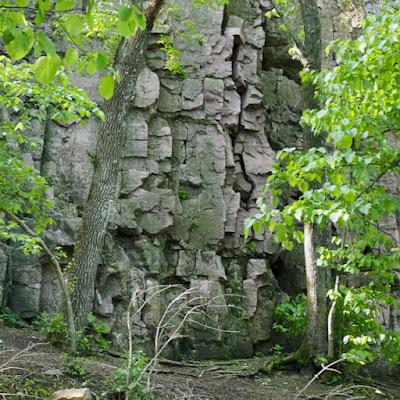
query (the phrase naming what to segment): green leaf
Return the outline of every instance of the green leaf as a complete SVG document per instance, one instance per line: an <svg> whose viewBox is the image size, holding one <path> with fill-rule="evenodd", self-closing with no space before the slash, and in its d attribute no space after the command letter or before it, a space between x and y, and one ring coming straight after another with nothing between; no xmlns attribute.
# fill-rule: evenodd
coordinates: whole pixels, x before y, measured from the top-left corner
<svg viewBox="0 0 400 400"><path fill-rule="evenodd" d="M133 11L132 8L125 5L121 5L118 10L118 12L119 20L123 22L127 22L131 16Z"/></svg>
<svg viewBox="0 0 400 400"><path fill-rule="evenodd" d="M31 1L32 0L16 0L16 2L17 6L21 7L25 7L28 6Z"/></svg>
<svg viewBox="0 0 400 400"><path fill-rule="evenodd" d="M38 59L35 64L34 71L34 75L38 82L45 84L51 83L53 81L56 74L62 63L60 58L57 54L50 56L43 56Z"/></svg>
<svg viewBox="0 0 400 400"><path fill-rule="evenodd" d="M73 0L56 0L55 9L57 11L65 11L69 10L75 5L75 1Z"/></svg>
<svg viewBox="0 0 400 400"><path fill-rule="evenodd" d="M134 6L132 6L135 23L139 28L140 30L144 31L146 28L147 24L145 16Z"/></svg>
<svg viewBox="0 0 400 400"><path fill-rule="evenodd" d="M113 96L114 92L114 87L115 85L114 80L112 74L109 74L104 76L100 79L98 89L99 93L103 98L107 100L111 98Z"/></svg>
<svg viewBox="0 0 400 400"><path fill-rule="evenodd" d="M38 10L44 14L51 9L51 0L37 0L37 2L36 2Z"/></svg>
<svg viewBox="0 0 400 400"><path fill-rule="evenodd" d="M87 73L91 74L91 75L95 73L97 71L96 64L96 60L95 58L91 58L88 62L86 66L86 69Z"/></svg>
<svg viewBox="0 0 400 400"><path fill-rule="evenodd" d="M125 21L119 21L117 25L117 28L120 34L123 36L127 37L133 34L134 33L134 29L132 29L132 25Z"/></svg>
<svg viewBox="0 0 400 400"><path fill-rule="evenodd" d="M345 134L342 138L337 144L346 149L351 147L353 142L352 136Z"/></svg>
<svg viewBox="0 0 400 400"><path fill-rule="evenodd" d="M99 51L96 55L96 67L97 71L100 71L106 68L108 61L107 57L104 53L100 52Z"/></svg>
<svg viewBox="0 0 400 400"><path fill-rule="evenodd" d="M52 55L56 53L56 51L55 47L53 43L43 32L39 31L38 33L37 31L37 39L42 49L43 50L44 50L47 55Z"/></svg>
<svg viewBox="0 0 400 400"><path fill-rule="evenodd" d="M77 36L81 34L84 28L84 26L82 18L80 15L75 14L68 16L64 24L66 31L72 36Z"/></svg>
<svg viewBox="0 0 400 400"><path fill-rule="evenodd" d="M7 52L13 60L19 60L25 57L31 50L33 46L34 42L34 35L32 30L23 31L21 30L16 30L14 34L9 34L6 38L5 43ZM4 34L3 39L4 41Z"/></svg>
<svg viewBox="0 0 400 400"><path fill-rule="evenodd" d="M70 48L68 48L65 54L63 61L64 66L69 69L74 65L76 64L79 58L78 50L76 48L72 47Z"/></svg>

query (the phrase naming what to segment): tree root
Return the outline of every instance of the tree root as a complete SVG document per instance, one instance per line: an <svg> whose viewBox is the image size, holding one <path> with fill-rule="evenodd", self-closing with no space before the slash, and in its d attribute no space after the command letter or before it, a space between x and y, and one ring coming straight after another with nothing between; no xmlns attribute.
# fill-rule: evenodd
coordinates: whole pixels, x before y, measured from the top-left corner
<svg viewBox="0 0 400 400"><path fill-rule="evenodd" d="M204 375L211 373L215 377L226 378L251 377L263 373L269 373L282 366L296 362L295 353L284 356L276 356L260 357L249 359L243 359L224 361L208 361L202 362L198 361L188 362L182 362L163 359L160 360L160 365L157 372L165 373L169 372L169 368L164 366L170 365L182 367L180 373L186 375L193 376L197 371L201 370Z"/></svg>

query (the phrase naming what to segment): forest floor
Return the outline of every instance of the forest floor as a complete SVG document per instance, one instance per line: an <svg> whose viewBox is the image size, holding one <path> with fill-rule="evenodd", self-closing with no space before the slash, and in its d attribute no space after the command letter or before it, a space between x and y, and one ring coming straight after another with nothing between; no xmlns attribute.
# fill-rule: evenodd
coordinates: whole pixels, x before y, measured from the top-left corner
<svg viewBox="0 0 400 400"><path fill-rule="evenodd" d="M90 388L97 399L119 399L118 395L101 395L112 384L113 377L121 362L118 358L103 354L75 361L67 360L65 355L49 344L36 332L0 326L0 399L50 399L52 393L60 389L86 387ZM153 377L153 399L162 400L293 400L313 377L312 373L304 371L279 371L269 374L260 374L249 377L242 376L241 371L246 371L249 366L253 366L253 360L241 360L234 364L218 361L199 363L182 363L182 365L162 365L159 372ZM349 383L335 386L314 382L298 399L367 399L400 399L400 379L387 377L376 382Z"/></svg>

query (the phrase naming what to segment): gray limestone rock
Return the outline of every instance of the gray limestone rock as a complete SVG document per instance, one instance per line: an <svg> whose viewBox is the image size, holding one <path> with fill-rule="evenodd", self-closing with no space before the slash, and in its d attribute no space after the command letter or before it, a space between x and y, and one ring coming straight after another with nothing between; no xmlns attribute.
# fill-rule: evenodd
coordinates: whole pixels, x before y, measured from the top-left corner
<svg viewBox="0 0 400 400"><path fill-rule="evenodd" d="M126 171L122 171L121 194L126 195L130 194L137 189L142 186L144 180L150 175L150 171L142 171L134 169L131 169Z"/></svg>
<svg viewBox="0 0 400 400"><path fill-rule="evenodd" d="M202 252L198 250L196 257L196 276L205 276L211 279L223 280L226 281L227 279L223 264L222 263L221 257L217 256L215 252L211 251Z"/></svg>
<svg viewBox="0 0 400 400"><path fill-rule="evenodd" d="M134 105L140 108L144 108L148 107L156 102L160 94L160 82L157 74L145 67L139 74L136 85L136 91Z"/></svg>
<svg viewBox="0 0 400 400"><path fill-rule="evenodd" d="M40 302L42 275L38 256L34 255L26 256L19 250L13 250L11 256L11 267L12 281L9 296L7 303L14 312L23 318L31 318L37 315L40 309Z"/></svg>
<svg viewBox="0 0 400 400"><path fill-rule="evenodd" d="M220 79L206 78L204 81L204 95L205 109L208 115L217 116L215 115L220 114L223 108L224 100L224 81Z"/></svg>
<svg viewBox="0 0 400 400"><path fill-rule="evenodd" d="M204 100L203 85L201 80L195 79L187 79L184 84L182 94L182 108L185 110L190 110L198 108L202 106Z"/></svg>

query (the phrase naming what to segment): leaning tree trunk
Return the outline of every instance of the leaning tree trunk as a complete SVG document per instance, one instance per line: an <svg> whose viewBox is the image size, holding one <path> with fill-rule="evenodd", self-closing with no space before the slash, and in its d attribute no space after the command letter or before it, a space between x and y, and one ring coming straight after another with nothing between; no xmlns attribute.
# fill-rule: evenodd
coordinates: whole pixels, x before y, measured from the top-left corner
<svg viewBox="0 0 400 400"><path fill-rule="evenodd" d="M327 284L327 271L321 269L317 267L315 250L316 246L321 245L326 239L326 232L322 232L311 224L304 224L304 248L308 314L307 327L304 341L299 351L299 357L302 362L307 362L319 356L325 356L327 352L327 306L326 302ZM321 60L322 46L320 16L316 0L300 0L301 10L305 36L304 49L309 68L319 71L321 68ZM308 127L303 130L303 147L305 151L323 144L323 138L315 136ZM314 87L310 84L306 84L303 88L303 104L305 109L317 108L318 104L314 97Z"/></svg>
<svg viewBox="0 0 400 400"><path fill-rule="evenodd" d="M87 202L85 207L74 253L74 265L73 276L74 290L72 294L72 300L77 329L81 329L86 323L88 314L92 309L94 295L96 274L111 209L116 193L119 163L123 142L125 127L125 118L134 93L136 83L146 48L147 37L164 2L163 0L153 0L145 13L147 24L147 29L143 31L138 30L134 35L121 44L116 59L115 66L121 77L120 83L116 87L114 95L104 106L106 120L101 124L98 134L93 176Z"/></svg>

